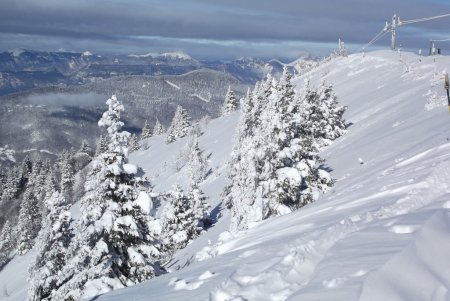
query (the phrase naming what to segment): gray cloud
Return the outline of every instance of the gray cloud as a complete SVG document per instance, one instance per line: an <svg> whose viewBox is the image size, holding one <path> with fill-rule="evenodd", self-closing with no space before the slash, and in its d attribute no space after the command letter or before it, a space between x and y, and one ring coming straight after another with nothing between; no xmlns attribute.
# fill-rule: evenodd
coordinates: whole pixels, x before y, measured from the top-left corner
<svg viewBox="0 0 450 301"><path fill-rule="evenodd" d="M450 13L450 5L448 1L392 0L333 0L309 1L291 0L277 1L255 0L186 0L182 1L168 0L95 1L15 0L2 0L0 4L0 32L13 38L19 46L26 47L26 40L20 37L45 37L36 46L42 48L48 48L60 41L60 46L69 50L81 50L80 45L91 50L103 52L135 51L140 48L142 53L149 50L169 50L177 47L193 55L208 56L207 51L202 48L217 52L214 57L219 57L234 50L240 54L253 51L271 56L275 51L276 45L286 46L288 52L303 43L305 49L309 47L314 50L329 51L330 43L334 43L340 36L349 44L363 44L384 27L384 19L388 19L396 12L404 19L408 19ZM420 47L429 37L449 34L450 18L420 24L399 29L399 37L403 44L412 47ZM1 39L0 46L3 50L10 48L11 41ZM277 56L282 55L284 49L280 48ZM210 46L203 41L213 40Z"/></svg>

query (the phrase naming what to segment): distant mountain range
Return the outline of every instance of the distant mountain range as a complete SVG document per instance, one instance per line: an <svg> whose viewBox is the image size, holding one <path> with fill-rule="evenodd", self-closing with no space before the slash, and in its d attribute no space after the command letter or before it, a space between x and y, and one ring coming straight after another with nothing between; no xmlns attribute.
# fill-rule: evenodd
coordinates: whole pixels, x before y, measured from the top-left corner
<svg viewBox="0 0 450 301"><path fill-rule="evenodd" d="M242 58L231 61L199 61L181 52L120 55L97 55L87 51L82 53L62 52L47 52L17 49L0 54L0 147L7 146L14 150L18 162L25 156L54 158L61 150L79 146L83 140L88 140L93 146L100 133L96 124L105 107L105 100L115 93L124 103L126 110L124 117L128 131L138 133L147 119L152 126L158 118L165 126L169 125L177 105L182 105L196 121L206 115L217 116L229 85L242 97L249 87L269 73L280 74L285 64L277 60L266 60L251 58ZM301 65L296 63L287 64L290 69Z"/></svg>
<svg viewBox="0 0 450 301"><path fill-rule="evenodd" d="M136 54L124 55L99 55L86 51L82 53L66 52L48 52L19 49L0 53L0 95L17 92L39 87L45 87L57 85L62 86L74 85L87 83L116 76L133 75L180 75L190 71L205 68L228 73L246 84L253 84L265 76L268 72L278 73L282 71L284 64L277 60L266 60L251 58L242 58L231 61L199 61L182 52L172 52L159 54L151 53L140 55Z"/></svg>

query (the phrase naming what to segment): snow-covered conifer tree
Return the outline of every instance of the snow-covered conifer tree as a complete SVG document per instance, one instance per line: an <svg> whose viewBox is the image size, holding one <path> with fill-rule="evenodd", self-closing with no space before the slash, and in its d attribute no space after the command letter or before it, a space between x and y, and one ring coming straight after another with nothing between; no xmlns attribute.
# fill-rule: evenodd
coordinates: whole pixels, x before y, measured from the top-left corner
<svg viewBox="0 0 450 301"><path fill-rule="evenodd" d="M252 94L253 107L249 113L244 112L239 133L239 138L236 144L232 158L229 182L225 192L227 204L231 207L231 231L247 229L254 223L273 215L285 214L301 207L317 199L318 195L332 185L333 181L327 172L317 167L321 161L319 156L314 137L305 129L305 107L304 103L295 92L291 82L291 76L286 69L278 82L270 79L256 86ZM309 92L305 94L317 95Z"/></svg>
<svg viewBox="0 0 450 301"><path fill-rule="evenodd" d="M346 107L338 107L337 98L333 91L333 85L327 85L323 81L318 93L309 93L306 98L308 114L306 117L308 125L307 125L311 135L316 139L319 147L327 146L334 140L346 133L346 127L343 117Z"/></svg>
<svg viewBox="0 0 450 301"><path fill-rule="evenodd" d="M212 222L210 215L211 209L206 197L199 187L198 183L194 181L191 185L190 189L188 193L188 198L192 205L193 214L194 218L197 222L197 233L201 233L204 230L211 226Z"/></svg>
<svg viewBox="0 0 450 301"><path fill-rule="evenodd" d="M109 109L103 115L99 122L99 126L107 128L109 141L108 150L95 161L86 183L86 194L81 203L80 225L70 252L68 263L63 271L63 276L60 282L64 284L54 294L55 300L66 300L70 298L77 300L141 282L155 275L155 261L159 254L159 250L155 247L153 234L149 228L149 215L152 205L152 201L145 191L139 189L144 183L142 179L136 175L138 169L135 165L128 163L128 141L130 134L121 130L123 124L120 120L120 114L124 109L114 94L107 102Z"/></svg>
<svg viewBox="0 0 450 301"><path fill-rule="evenodd" d="M197 186L189 192L189 196L186 196L183 191L179 186L175 186L175 188L166 195L167 203L163 209L161 216L161 220L163 231L162 245L165 252L171 254L175 250L184 248L188 243L197 237L208 223L208 216L207 214L208 208Z"/></svg>
<svg viewBox="0 0 450 301"><path fill-rule="evenodd" d="M12 226L9 220L6 220L6 221L4 225L0 234L0 250L12 250L14 243L13 244L14 239L12 235Z"/></svg>
<svg viewBox="0 0 450 301"><path fill-rule="evenodd" d="M74 176L73 157L70 153L66 152L64 152L61 157L61 160L59 165L61 177L60 186L61 191L63 194L65 199L69 201L72 199L73 192L73 188L75 180Z"/></svg>
<svg viewBox="0 0 450 301"><path fill-rule="evenodd" d="M4 202L11 200L15 197L16 197L19 191L20 179L20 172L18 167L13 167L7 172L6 177L6 182L4 186L4 188L1 194L1 201Z"/></svg>
<svg viewBox="0 0 450 301"><path fill-rule="evenodd" d="M239 101L236 97L234 91L229 87L226 95L225 100L222 107L222 115L227 115L237 110L239 105Z"/></svg>
<svg viewBox="0 0 450 301"><path fill-rule="evenodd" d="M129 147L132 152L136 151L140 149L139 141L136 135L134 134L133 133L130 137L129 142Z"/></svg>
<svg viewBox="0 0 450 301"><path fill-rule="evenodd" d="M32 171L32 162L28 156L29 155L27 155L22 162L20 170L20 174L19 189L23 189L27 185L29 178L30 175Z"/></svg>
<svg viewBox="0 0 450 301"><path fill-rule="evenodd" d="M14 249L16 242L15 235L14 237L12 226L9 220L7 220L4 225L2 230L0 234L0 270L10 259L10 254L13 249Z"/></svg>
<svg viewBox="0 0 450 301"><path fill-rule="evenodd" d="M143 128L141 133L140 140L146 139L151 137L153 135L150 127L147 120L146 120Z"/></svg>
<svg viewBox="0 0 450 301"><path fill-rule="evenodd" d="M262 161L265 149L269 141L265 138L268 133L261 130L264 113L268 110L269 98L273 92L273 78L269 75L265 81L256 84L254 90L243 100L242 107L243 112L239 127L237 140L234 147L230 164L230 169L228 177L228 183L224 192L226 205L231 208L231 230L234 231L244 229L254 222L261 221L264 216L264 205L261 198L257 198L257 190L262 167L264 162Z"/></svg>
<svg viewBox="0 0 450 301"><path fill-rule="evenodd" d="M19 214L18 226L18 244L17 248L19 255L23 255L27 253L34 245L36 236L37 236L41 227L41 212L38 201L32 190L27 190L24 194Z"/></svg>
<svg viewBox="0 0 450 301"><path fill-rule="evenodd" d="M153 134L156 135L160 135L165 133L165 129L163 125L160 123L158 119L157 120L153 129Z"/></svg>
<svg viewBox="0 0 450 301"><path fill-rule="evenodd" d="M189 176L191 180L196 183L199 183L205 179L207 172L208 164L207 159L203 156L199 146L198 141L195 141L191 146L189 152L188 165L189 163Z"/></svg>
<svg viewBox="0 0 450 301"><path fill-rule="evenodd" d="M39 203L39 207L42 208L42 204L45 196L45 186L44 188L45 180L46 176L48 172L47 167L42 160L38 160L33 163L33 167L26 189L28 190L32 190L34 195L37 199Z"/></svg>
<svg viewBox="0 0 450 301"><path fill-rule="evenodd" d="M176 110L171 124L167 132L167 135L166 142L169 143L176 141L179 138L185 137L188 134L189 130L190 125L191 127L190 118L186 111L180 106L178 106Z"/></svg>
<svg viewBox="0 0 450 301"><path fill-rule="evenodd" d="M78 149L78 153L84 153L90 155L91 155L91 149L88 142L85 140L83 140L79 150Z"/></svg>
<svg viewBox="0 0 450 301"><path fill-rule="evenodd" d="M67 203L63 196L60 192L53 191L51 196L45 200L48 212L49 212L42 229L37 239L37 253L35 261L29 270L30 276L30 284L28 294L28 300L57 300L52 298L52 294L59 286L60 273L66 264L66 257L70 241L73 236L70 226L72 220Z"/></svg>
<svg viewBox="0 0 450 301"><path fill-rule="evenodd" d="M95 156L98 156L106 152L108 148L108 144L106 136L101 135L97 143L97 147L96 149Z"/></svg>
<svg viewBox="0 0 450 301"><path fill-rule="evenodd" d="M271 107L276 108L266 131L271 133L269 147L264 155L266 164L263 169L265 173L260 184L260 192L266 206L265 216L284 214L301 207L315 200L320 192L323 184L333 184L331 183L318 183L322 180L326 182L330 178L327 172L318 169L317 165L320 161L317 149L311 144L315 138L302 134L304 113L302 109L302 102L296 94L291 83L291 76L286 69L277 84Z"/></svg>

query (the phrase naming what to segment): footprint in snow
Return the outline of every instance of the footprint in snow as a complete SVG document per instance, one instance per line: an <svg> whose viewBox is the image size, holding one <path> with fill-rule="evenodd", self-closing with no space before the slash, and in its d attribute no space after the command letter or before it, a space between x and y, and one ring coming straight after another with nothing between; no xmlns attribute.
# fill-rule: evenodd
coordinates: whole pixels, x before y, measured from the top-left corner
<svg viewBox="0 0 450 301"><path fill-rule="evenodd" d="M334 288L339 286L344 283L347 279L348 278L343 277L339 277L337 278L330 279L328 280L324 280L322 283L323 286L327 288Z"/></svg>
<svg viewBox="0 0 450 301"><path fill-rule="evenodd" d="M366 275L368 271L362 269L360 270L359 270L356 272L350 275L352 277L360 277L365 275L365 273Z"/></svg>
<svg viewBox="0 0 450 301"><path fill-rule="evenodd" d="M203 281L199 281L189 282L183 279L172 278L169 282L168 285L171 286L173 285L174 286L174 290L194 290L198 288L204 283Z"/></svg>
<svg viewBox="0 0 450 301"><path fill-rule="evenodd" d="M216 273L212 272L208 270L207 270L198 277L198 280L204 280L209 279L213 277L217 276Z"/></svg>

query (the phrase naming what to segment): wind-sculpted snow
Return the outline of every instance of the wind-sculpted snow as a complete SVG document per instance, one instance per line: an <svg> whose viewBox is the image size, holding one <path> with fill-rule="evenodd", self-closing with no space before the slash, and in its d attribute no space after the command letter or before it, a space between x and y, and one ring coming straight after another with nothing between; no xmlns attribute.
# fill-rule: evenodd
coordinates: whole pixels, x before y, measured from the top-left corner
<svg viewBox="0 0 450 301"><path fill-rule="evenodd" d="M115 291L98 297L96 301L147 300L359 300L449 300L450 274L447 263L450 252L450 129L448 125L450 121L445 101L438 101L432 108L428 106L427 90L433 89L441 99L445 92L442 86L435 84L443 69L450 64L450 58L439 56L434 64L432 57L419 57L413 54L382 51L337 58L320 65L294 81L298 90L302 89L305 77L310 78L312 85L319 84L322 78L333 85L340 104L349 107L344 117L350 125L346 134L325 148L321 154L325 165L337 181L334 187L317 201L290 214L266 220L245 231L234 234L229 233L229 212L220 207L220 194L225 184L226 162L230 157L238 114L234 114L212 121L202 128L203 135L199 137L199 147L207 157L211 172L201 184L201 188L209 197L219 220L213 227L178 253L167 265L170 273L132 287ZM129 160L143 167L157 191L166 191L175 181L186 187L188 167L182 167L177 173L175 163L179 150L188 143L188 138L182 138L169 145L165 144L163 135L147 139L149 149L138 151ZM17 278L9 280L15 268L23 268L24 257L17 256L0 274L0 300L24 300ZM1 291L7 291L10 297L4 297Z"/></svg>

